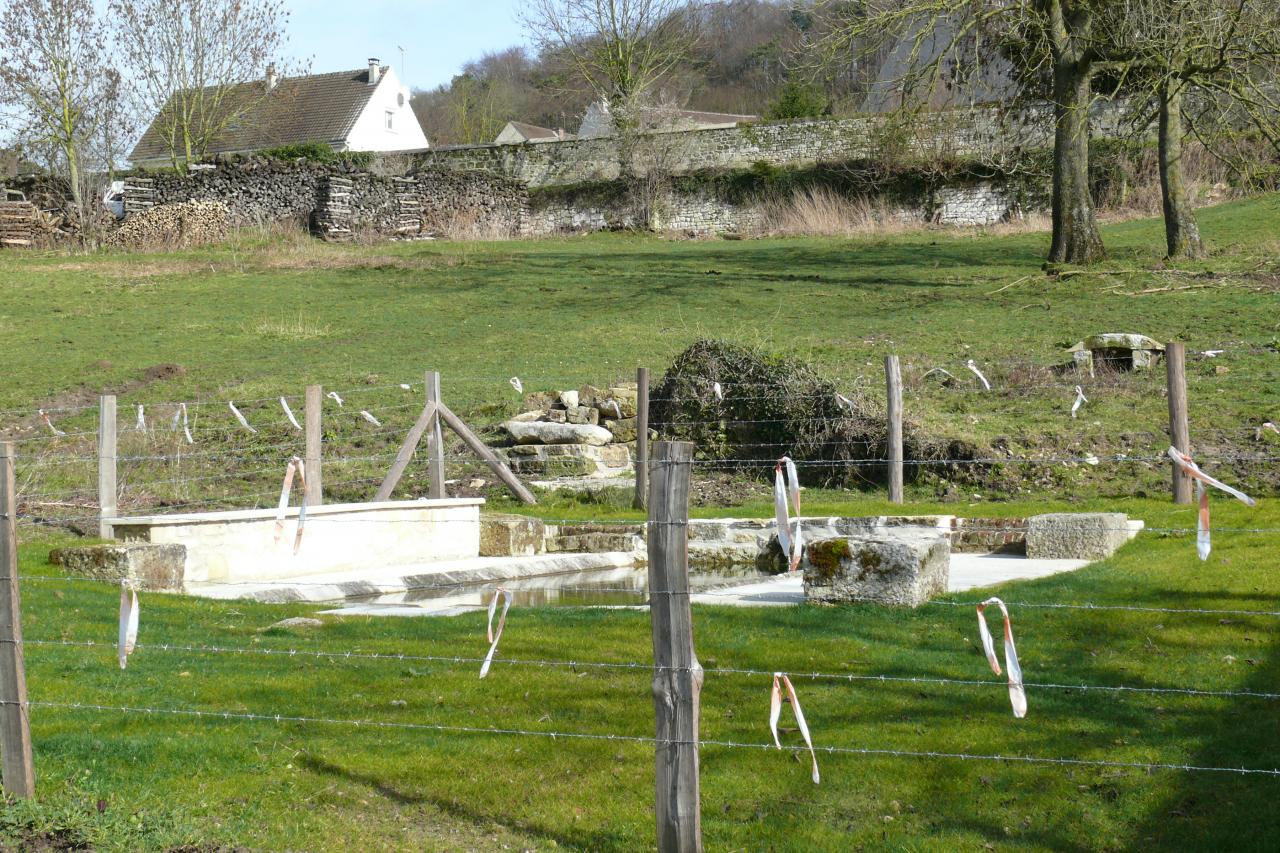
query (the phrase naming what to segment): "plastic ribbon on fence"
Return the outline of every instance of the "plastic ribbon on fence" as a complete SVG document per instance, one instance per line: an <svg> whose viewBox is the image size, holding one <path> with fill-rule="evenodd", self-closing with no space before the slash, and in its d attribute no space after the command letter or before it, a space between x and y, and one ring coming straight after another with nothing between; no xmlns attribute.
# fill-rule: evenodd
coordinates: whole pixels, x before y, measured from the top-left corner
<svg viewBox="0 0 1280 853"><path fill-rule="evenodd" d="M302 427L297 420L288 403L285 397L281 395L280 399L280 403L287 418L291 425L296 429L301 431Z"/></svg>
<svg viewBox="0 0 1280 853"><path fill-rule="evenodd" d="M136 645L139 623L139 605L136 591L127 579L121 581L121 591L119 621L118 652L118 659L121 670L126 668L128 656L132 653Z"/></svg>
<svg viewBox="0 0 1280 853"><path fill-rule="evenodd" d="M977 605L977 616L981 640L985 654L994 673L999 676L1002 671L995 652L993 638L987 624L984 611L988 605L996 604L1002 612L1004 623L1005 668L1007 672L1009 696L1015 718L1024 718L1027 711L1027 702L1023 684L1022 674L1011 629L1011 622L1005 603L997 597L992 597Z"/></svg>
<svg viewBox="0 0 1280 853"><path fill-rule="evenodd" d="M722 402L724 398L723 390L719 382L713 382L713 393L717 400Z"/></svg>
<svg viewBox="0 0 1280 853"><path fill-rule="evenodd" d="M800 489L796 465L788 455L779 459L775 468L775 513L779 529L779 541L784 553L788 556L789 570L795 572L798 568L802 557L803 549L801 525ZM790 535L787 505L788 493L796 516L796 523L794 535ZM784 468L786 481L784 484Z"/></svg>
<svg viewBox="0 0 1280 853"><path fill-rule="evenodd" d="M1188 455L1170 446L1168 453L1171 459L1186 476L1196 481L1199 504L1197 532L1197 550L1201 560L1207 560L1211 551L1210 514L1207 490L1204 486L1212 486L1227 493L1248 506L1255 507L1257 502L1247 495L1204 473Z"/></svg>
<svg viewBox="0 0 1280 853"><path fill-rule="evenodd" d="M43 409L39 409L38 413L42 421L55 437L62 437L67 434L53 425L49 416Z"/></svg>
<svg viewBox="0 0 1280 853"><path fill-rule="evenodd" d="M490 647L482 664L479 677L483 679L487 676L505 624L505 620L512 601L512 594L504 588L498 587L489 604L487 636ZM494 616L499 598L504 598L504 605L495 633L494 626Z"/></svg>
<svg viewBox="0 0 1280 853"><path fill-rule="evenodd" d="M811 754L812 762L811 778L814 784L820 784L820 775L815 752L809 730L794 688L788 676L780 672L774 672L771 697L770 728L777 748L782 749L778 732L778 724L781 712L782 696L782 686L785 686L800 732Z"/></svg>
<svg viewBox="0 0 1280 853"><path fill-rule="evenodd" d="M850 414L854 414L856 410L853 401L840 393L836 393L836 400L838 405L849 412Z"/></svg>
<svg viewBox="0 0 1280 853"><path fill-rule="evenodd" d="M375 426L380 427L382 425L379 420L366 410L361 410L359 413L363 419Z"/></svg>
<svg viewBox="0 0 1280 853"><path fill-rule="evenodd" d="M187 407L185 403L179 403L172 418L172 430L176 431L181 426L186 440L188 444L195 444L189 429Z"/></svg>
<svg viewBox="0 0 1280 853"><path fill-rule="evenodd" d="M1274 432L1278 435L1280 435L1280 427L1269 421L1264 423L1256 429L1255 440L1258 441L1262 441L1264 432L1269 431Z"/></svg>
<svg viewBox="0 0 1280 853"><path fill-rule="evenodd" d="M147 430L144 407L143 405L138 405L136 418L135 429L140 432L146 432Z"/></svg>
<svg viewBox="0 0 1280 853"><path fill-rule="evenodd" d="M1083 391L1081 386L1077 385L1075 389L1077 395L1074 403L1071 409L1071 416L1073 419L1077 417L1077 412L1084 404L1089 402Z"/></svg>
<svg viewBox="0 0 1280 853"><path fill-rule="evenodd" d="M982 372L977 366L974 360L970 359L966 363L966 367L978 378L984 387L985 390L990 391L992 387L988 380Z"/></svg>
<svg viewBox="0 0 1280 853"><path fill-rule="evenodd" d="M228 405L231 411L241 425L251 433L256 434L257 430L251 426L245 417L235 405L234 402L229 401Z"/></svg>
<svg viewBox="0 0 1280 853"><path fill-rule="evenodd" d="M305 482L305 466L302 460L296 456L291 458L286 468L277 512L274 534L274 541L278 545L283 535L285 518L288 507L293 481L296 476L302 489L303 498L300 507L293 549L293 554L297 554L300 548L306 520L307 500Z"/></svg>
<svg viewBox="0 0 1280 853"><path fill-rule="evenodd" d="M523 393L523 385L518 376L514 376L509 379L509 382L518 395Z"/></svg>
<svg viewBox="0 0 1280 853"><path fill-rule="evenodd" d="M401 383L399 386L402 390L411 391L412 389L411 385L406 383Z"/></svg>
<svg viewBox="0 0 1280 853"><path fill-rule="evenodd" d="M333 400L341 408L345 405L342 398L336 391L332 391L324 395L328 398Z"/></svg>

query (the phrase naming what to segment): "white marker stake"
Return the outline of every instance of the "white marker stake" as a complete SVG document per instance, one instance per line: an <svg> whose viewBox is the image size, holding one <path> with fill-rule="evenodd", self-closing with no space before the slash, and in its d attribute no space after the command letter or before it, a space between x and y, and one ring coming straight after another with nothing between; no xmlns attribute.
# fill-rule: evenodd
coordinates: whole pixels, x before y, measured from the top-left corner
<svg viewBox="0 0 1280 853"><path fill-rule="evenodd" d="M1203 482L1196 480L1196 488L1199 505L1197 535L1197 549L1199 558L1203 561L1208 561L1211 551L1210 516L1208 493Z"/></svg>
<svg viewBox="0 0 1280 853"><path fill-rule="evenodd" d="M140 432L146 432L147 428L144 409L144 405L137 405L137 416L136 418L135 429Z"/></svg>
<svg viewBox="0 0 1280 853"><path fill-rule="evenodd" d="M788 554L791 550L789 535L789 520L787 508L787 493L784 479L782 462L778 462L775 468L775 479L774 490L775 512L778 539L784 554Z"/></svg>
<svg viewBox="0 0 1280 853"><path fill-rule="evenodd" d="M1010 618L1004 602L1000 598L992 597L977 606L977 612L980 635L986 657L995 674L1000 675L1001 669L995 653L993 640L986 621L984 611L988 605L997 604L1004 616L1004 630L1005 664L1007 671L1009 695L1015 718L1024 718L1027 711L1027 702L1023 685L1022 674L1012 634Z"/></svg>
<svg viewBox="0 0 1280 853"><path fill-rule="evenodd" d="M504 588L499 587L495 591L494 596L489 605L488 612L488 620L487 637L491 645L483 662L479 677L483 680L487 675L489 670L505 624L505 620L512 601L512 594ZM493 620L497 603L500 597L506 599L496 632L494 631Z"/></svg>
<svg viewBox="0 0 1280 853"><path fill-rule="evenodd" d="M251 433L256 434L257 430L250 425L244 415L237 408L233 402L229 401L228 404L231 411L242 426Z"/></svg>
<svg viewBox="0 0 1280 853"><path fill-rule="evenodd" d="M966 366L981 382L987 392L991 390L991 385L983 373L979 369L973 359L971 359L966 362Z"/></svg>
<svg viewBox="0 0 1280 853"><path fill-rule="evenodd" d="M285 396L280 396L280 403L288 420L294 428L301 432L302 428L288 404Z"/></svg>
<svg viewBox="0 0 1280 853"><path fill-rule="evenodd" d="M811 778L814 784L820 784L820 777L816 754L805 718L792 683L787 675L777 671L774 675L771 696L770 726L777 749L782 749L778 733L778 723L781 711L782 694L781 686L785 685L790 703L796 718L798 727L811 754L812 762Z"/></svg>
<svg viewBox="0 0 1280 853"><path fill-rule="evenodd" d="M1076 386L1075 390L1077 395L1071 410L1071 416L1073 419L1077 417L1077 413L1082 405L1089 402L1087 398L1084 394L1081 386Z"/></svg>
<svg viewBox="0 0 1280 853"><path fill-rule="evenodd" d="M38 410L38 413L43 422L55 437L62 437L67 434L53 425L49 416L44 410Z"/></svg>
<svg viewBox="0 0 1280 853"><path fill-rule="evenodd" d="M509 379L509 382L518 395L523 393L523 385L518 376L514 376Z"/></svg>
<svg viewBox="0 0 1280 853"><path fill-rule="evenodd" d="M381 427L381 423L369 412L366 410L360 410L360 416L367 421L377 427Z"/></svg>
<svg viewBox="0 0 1280 853"><path fill-rule="evenodd" d="M119 665L122 670L126 668L127 658L133 651L136 645L139 623L139 608L136 590L132 589L127 580L122 580L119 621L118 652Z"/></svg>

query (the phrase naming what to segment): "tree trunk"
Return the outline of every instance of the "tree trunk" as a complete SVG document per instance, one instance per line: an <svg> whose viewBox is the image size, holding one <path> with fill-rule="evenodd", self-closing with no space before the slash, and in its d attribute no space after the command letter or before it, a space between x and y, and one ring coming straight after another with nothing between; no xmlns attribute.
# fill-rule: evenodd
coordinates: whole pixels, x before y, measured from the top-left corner
<svg viewBox="0 0 1280 853"><path fill-rule="evenodd" d="M1182 110L1182 92L1177 81L1167 81L1162 85L1161 95L1159 129L1159 166L1168 258L1199 258L1205 253L1189 192L1186 185L1183 164L1183 139L1185 135Z"/></svg>
<svg viewBox="0 0 1280 853"><path fill-rule="evenodd" d="M1089 176L1089 114L1092 70L1090 63L1077 56L1055 56L1054 79L1056 123L1053 180L1053 239L1049 258L1050 262L1088 264L1105 258L1105 251L1094 213Z"/></svg>

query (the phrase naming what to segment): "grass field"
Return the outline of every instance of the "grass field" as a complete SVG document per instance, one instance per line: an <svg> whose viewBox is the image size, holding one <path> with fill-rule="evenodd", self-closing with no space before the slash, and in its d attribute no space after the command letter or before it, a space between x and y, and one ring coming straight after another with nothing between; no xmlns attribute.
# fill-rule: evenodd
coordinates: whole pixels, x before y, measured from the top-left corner
<svg viewBox="0 0 1280 853"><path fill-rule="evenodd" d="M880 394L880 356L896 350L906 363L909 415L928 433L1019 456L1159 451L1166 416L1162 372L1103 377L1086 385L1092 402L1078 422L1067 417L1077 380L1054 372L1066 346L1095 331L1136 331L1226 353L1189 362L1194 438L1205 455L1251 452L1250 464L1209 466L1265 497L1257 511L1215 500L1216 547L1208 564L1196 560L1193 538L1161 531L1194 527L1193 511L1162 499L1167 465L1033 466L995 491L914 486L907 511L1016 516L1065 508L1125 510L1153 528L1110 560L1071 575L1006 587L1027 683L1280 692L1276 560L1280 518L1273 496L1280 435L1254 441L1253 426L1280 415L1280 195L1202 211L1214 257L1170 271L1159 259L1159 222L1126 222L1106 229L1111 263L1046 279L1039 266L1046 236L925 232L853 240L677 241L617 235L533 242L329 247L287 236L242 236L230 246L152 256L0 254L0 329L7 346L0 419L33 469L51 473L23 497L92 498L93 459L61 466L58 458L92 454L93 395L117 390L124 420L134 404L196 399L197 456L170 467L121 466L127 499L148 507L161 497L269 503L291 440L274 398L319 381L383 418L383 430L349 417L328 437L353 466L325 468L337 496L363 497L379 463L359 461L394 446L421 404L396 386L441 369L447 399L482 425L516 409L511 374L532 390L627 378L639 363L659 371L692 340L712 335L811 360L851 393ZM23 590L26 638L100 646L28 645L31 700L367 721L362 725L135 714L36 705L32 710L40 798L0 811L0 841L17 846L39 835L108 850L244 847L266 850L524 849L643 850L652 847L652 747L639 743L372 727L367 722L652 736L650 677L642 670L498 665L483 683L473 663L193 652L158 645L478 657L485 652L483 615L421 620L330 619L319 629L269 629L275 621L319 609L143 596L141 647L124 673L113 662L117 594L111 588L28 577ZM695 636L704 667L984 680L979 685L796 679L818 746L1263 768L1280 768L1280 706L1276 699L1028 687L1030 715L1014 721L1003 684L985 667L971 608L936 605L910 613L861 606L752 611L696 607ZM823 785L810 784L805 755L709 745L702 753L703 817L707 850L1275 849L1280 778L1211 773L823 753ZM651 655L646 612L543 608L512 611L500 657L645 663ZM769 678L711 671L703 695L703 736L710 740L766 744ZM616 495L599 503L547 497L536 511L549 518L635 518ZM871 515L887 508L871 495L812 489L805 514ZM920 379L934 365L962 376L968 357L982 364L997 392L937 388ZM47 548L65 538L23 526L22 575L48 575ZM699 513L769 516L765 493L757 484ZM1028 608L1035 602L1266 612L1206 614ZM51 408L68 438L38 442L37 407ZM171 451L165 437L125 436L124 453ZM261 435L238 432L225 400L240 399Z"/></svg>
<svg viewBox="0 0 1280 853"><path fill-rule="evenodd" d="M646 744L352 726L85 711L33 707L40 804L8 807L0 818L0 838L56 828L107 851L225 843L266 850L524 849L643 850L652 846L652 752ZM31 580L24 589L27 639L97 642L98 648L29 644L27 658L32 701L254 713L338 720L652 736L649 677L644 671L498 664L482 683L475 663L219 654L159 649L160 643L235 648L480 657L485 649L483 613L450 619L331 619L320 629L268 629L279 618L315 612L315 607L221 603L144 595L141 644L124 673L113 660L116 595L108 586ZM695 607L695 638L705 668L973 679L980 685L795 679L818 746L1265 768L1280 767L1280 707L1275 699L1028 688L1030 712L1022 722L1011 717L1006 691L981 656L972 608L935 605L911 613L864 606L765 610ZM708 850L991 849L1006 850L1275 849L1277 777L821 753L822 785L810 784L806 754L708 745L702 752L703 821ZM1215 553L1206 565L1197 560L1192 538L1157 532L1192 525L1191 509L1137 501L1105 504L1144 517L1153 529L1110 560L1073 575L1006 586L1026 682L1275 692L1280 684L1275 533L1228 533L1228 529L1280 529L1274 500L1253 511L1217 503ZM499 658L643 663L649 659L648 616L645 612L543 608L511 611ZM766 744L769 677L710 672L703 695L704 739ZM1027 602L1266 611L1272 615L1033 609ZM48 574L40 548L23 550L23 574ZM861 515L878 504L813 508ZM1039 504L1009 504L1011 514L1043 509Z"/></svg>

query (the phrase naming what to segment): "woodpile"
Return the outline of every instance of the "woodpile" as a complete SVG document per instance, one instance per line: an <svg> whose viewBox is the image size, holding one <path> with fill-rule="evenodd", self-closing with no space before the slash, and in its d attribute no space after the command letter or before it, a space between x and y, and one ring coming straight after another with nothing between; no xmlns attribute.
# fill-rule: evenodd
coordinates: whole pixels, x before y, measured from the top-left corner
<svg viewBox="0 0 1280 853"><path fill-rule="evenodd" d="M315 232L323 239L332 242L345 242L353 239L351 200L354 186L352 180L346 177L330 176L326 181L313 218Z"/></svg>
<svg viewBox="0 0 1280 853"><path fill-rule="evenodd" d="M35 239L39 218L39 210L32 204L25 201L0 201L0 247L23 247L32 245Z"/></svg>
<svg viewBox="0 0 1280 853"><path fill-rule="evenodd" d="M392 178L396 211L396 219L394 225L394 232L398 235L416 234L422 230L422 204L416 178Z"/></svg>
<svg viewBox="0 0 1280 853"><path fill-rule="evenodd" d="M210 201L188 201L179 203L159 205L131 215L103 241L109 246L126 249L182 248L223 241L229 234L230 212L226 203Z"/></svg>

